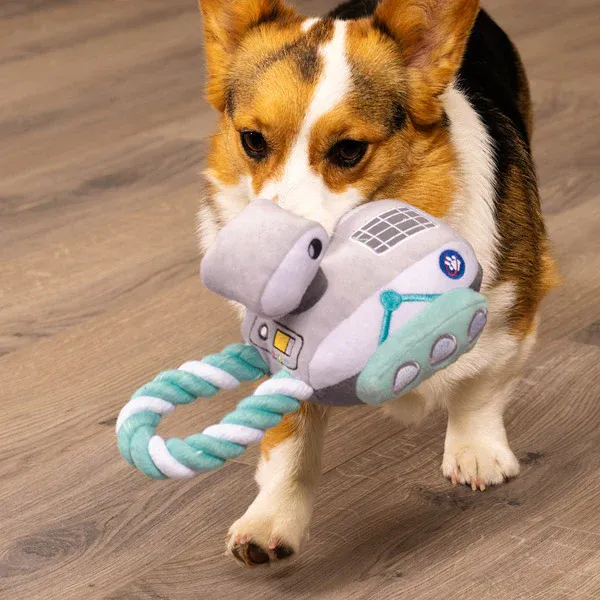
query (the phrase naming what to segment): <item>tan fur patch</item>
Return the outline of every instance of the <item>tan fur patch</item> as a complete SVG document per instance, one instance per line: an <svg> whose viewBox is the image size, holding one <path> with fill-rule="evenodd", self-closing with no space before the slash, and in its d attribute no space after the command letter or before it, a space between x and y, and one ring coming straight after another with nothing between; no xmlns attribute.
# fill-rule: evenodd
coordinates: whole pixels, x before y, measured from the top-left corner
<svg viewBox="0 0 600 600"><path fill-rule="evenodd" d="M275 21L299 28L302 19L291 9L285 6L281 0L199 0L199 6L203 15L205 36L205 49L208 71L207 98L219 112L225 109L227 101L227 84L230 73L232 58L250 28L261 28L263 23L271 23Z"/></svg>
<svg viewBox="0 0 600 600"><path fill-rule="evenodd" d="M273 428L267 430L260 446L262 455L267 459L271 450L283 442L300 435L306 427L307 422L309 422L308 415L316 413L324 413L326 409L323 406L302 402L298 411L285 415L281 422Z"/></svg>

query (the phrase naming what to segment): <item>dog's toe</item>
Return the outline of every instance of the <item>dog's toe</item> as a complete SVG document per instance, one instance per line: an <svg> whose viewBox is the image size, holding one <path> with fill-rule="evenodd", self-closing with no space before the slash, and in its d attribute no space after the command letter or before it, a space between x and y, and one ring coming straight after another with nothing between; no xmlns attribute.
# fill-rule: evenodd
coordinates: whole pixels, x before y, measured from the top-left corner
<svg viewBox="0 0 600 600"><path fill-rule="evenodd" d="M251 567L268 564L291 557L294 553L294 550L288 546L279 544L271 548L264 548L253 541L238 541L232 540L229 546L232 555L240 562L246 566Z"/></svg>
<svg viewBox="0 0 600 600"><path fill-rule="evenodd" d="M468 485L475 491L479 490L484 491L489 485L498 485L515 476L519 473L519 464L516 458L508 446L496 444L485 446L475 446L467 445L455 448L447 448L444 457L442 468L443 474L450 479L453 485L462 484Z"/></svg>
<svg viewBox="0 0 600 600"><path fill-rule="evenodd" d="M282 545L277 545L274 549L275 556L278 560L282 560L290 557L294 554L294 550L288 546Z"/></svg>
<svg viewBox="0 0 600 600"><path fill-rule="evenodd" d="M262 549L258 544L253 543L249 543L246 548L247 562L252 565L264 564L270 561L270 558L267 552Z"/></svg>
<svg viewBox="0 0 600 600"><path fill-rule="evenodd" d="M230 548L232 555L239 561L245 565L250 567L269 563L270 559L268 552L262 548L257 544L253 542L234 542Z"/></svg>

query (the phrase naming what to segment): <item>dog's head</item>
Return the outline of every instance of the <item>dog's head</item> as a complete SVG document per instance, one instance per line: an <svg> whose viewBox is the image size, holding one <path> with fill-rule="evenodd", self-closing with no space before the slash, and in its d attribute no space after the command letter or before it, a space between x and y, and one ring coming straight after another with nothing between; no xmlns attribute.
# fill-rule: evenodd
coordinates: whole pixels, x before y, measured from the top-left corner
<svg viewBox="0 0 600 600"><path fill-rule="evenodd" d="M384 197L404 200L442 217L452 201L456 165L443 108L443 95L457 73L478 8L478 0L382 0L372 16L358 20L306 19L278 0L199 0L204 22L208 73L207 96L220 115L220 132L212 138L208 169L209 193L205 214L215 224L224 223L253 198L265 197L292 211L320 222L329 232L343 213L363 202Z"/></svg>

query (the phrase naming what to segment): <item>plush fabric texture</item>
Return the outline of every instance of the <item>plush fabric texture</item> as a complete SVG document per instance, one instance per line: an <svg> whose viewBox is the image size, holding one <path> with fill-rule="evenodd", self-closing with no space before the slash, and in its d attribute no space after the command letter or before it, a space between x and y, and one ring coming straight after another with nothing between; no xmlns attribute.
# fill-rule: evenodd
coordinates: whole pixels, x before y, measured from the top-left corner
<svg viewBox="0 0 600 600"><path fill-rule="evenodd" d="M484 296L467 287L450 291L440 296L422 311L406 323L379 346L359 375L357 382L357 394L361 401L368 404L379 405L413 389L437 371L448 366L473 347L485 324L487 312L487 302Z"/></svg>
<svg viewBox="0 0 600 600"><path fill-rule="evenodd" d="M201 278L206 287L226 298L240 302L250 310L267 316L278 317L293 311L300 303L309 285L315 276L328 244L328 236L324 229L317 223L289 213L272 202L264 200L257 200L229 222L206 254L201 264Z"/></svg>
<svg viewBox="0 0 600 600"><path fill-rule="evenodd" d="M210 289L245 305L248 309L242 327L243 339L258 348L273 374L282 368L315 389L314 402L343 405L365 402L357 395L354 383L382 344L445 293L458 289L480 289L481 268L470 245L446 224L411 206L395 200L383 200L361 205L343 217L330 240L322 242L318 257L311 257L308 247L318 229L315 224L263 201L254 202L222 229L202 265L203 279ZM438 340L435 352L440 357L436 364L443 365L454 341L450 337ZM448 312L439 315L441 322L448 322L461 311L453 304L436 303ZM429 367L420 369L418 382L433 372ZM458 356L469 349L463 343L451 356ZM283 307L295 307L283 315ZM460 340L468 333L460 331Z"/></svg>

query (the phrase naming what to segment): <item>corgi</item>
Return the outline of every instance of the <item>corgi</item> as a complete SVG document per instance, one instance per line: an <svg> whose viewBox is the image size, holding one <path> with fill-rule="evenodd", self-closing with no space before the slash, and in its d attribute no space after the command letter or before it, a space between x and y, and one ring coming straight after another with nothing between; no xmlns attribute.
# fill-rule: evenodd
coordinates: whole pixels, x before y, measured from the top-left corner
<svg viewBox="0 0 600 600"><path fill-rule="evenodd" d="M198 0L203 17L208 78L207 97L220 116L218 133L212 137L206 172L207 190L199 211L200 245L206 250L221 227L253 199L265 198L322 224L330 234L341 216L360 204L379 199L398 199L413 205L450 224L471 243L483 268L482 291L489 300L489 322L468 361L458 361L404 396L387 404L384 409L405 424L415 423L439 406L449 413L441 473L455 485L466 484L476 491L518 475L520 465L509 445L502 415L535 341L540 301L558 281L544 225L531 152L532 106L527 79L517 51L505 33L474 0L349 0L322 18L306 18L280 0ZM307 536L321 467L323 439L330 408L304 403L300 409L264 435L256 478L260 491L244 515L231 526L227 540L228 552L247 566L274 563L298 554Z"/></svg>

